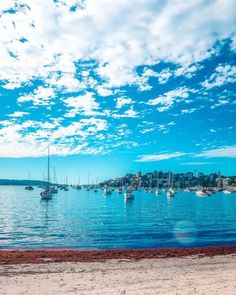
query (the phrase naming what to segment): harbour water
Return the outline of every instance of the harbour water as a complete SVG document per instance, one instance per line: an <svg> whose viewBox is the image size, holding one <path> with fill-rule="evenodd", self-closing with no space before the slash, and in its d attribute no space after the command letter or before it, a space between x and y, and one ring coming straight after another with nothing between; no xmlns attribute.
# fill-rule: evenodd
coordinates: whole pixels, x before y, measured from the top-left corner
<svg viewBox="0 0 236 295"><path fill-rule="evenodd" d="M61 191L48 201L40 200L40 189L36 188L32 191L25 191L23 187L0 186L0 249L84 249L88 250L97 249L124 249L207 246L220 245L236 245L236 193L228 195L219 192L209 197L197 197L194 192L178 192L174 198L167 198L165 192L158 196L144 192L135 192L135 200L124 201L124 195L114 192L108 196L103 196L101 189L96 194L92 191L69 189L69 191Z"/></svg>

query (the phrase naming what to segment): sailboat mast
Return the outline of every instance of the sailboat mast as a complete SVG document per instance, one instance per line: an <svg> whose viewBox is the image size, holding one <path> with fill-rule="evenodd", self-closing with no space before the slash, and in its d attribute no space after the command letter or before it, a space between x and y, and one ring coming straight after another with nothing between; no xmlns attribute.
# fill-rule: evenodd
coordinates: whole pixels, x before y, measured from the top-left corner
<svg viewBox="0 0 236 295"><path fill-rule="evenodd" d="M48 185L49 187L50 179L50 155L49 146L48 148Z"/></svg>
<svg viewBox="0 0 236 295"><path fill-rule="evenodd" d="M54 185L56 185L56 176L55 165L54 168Z"/></svg>

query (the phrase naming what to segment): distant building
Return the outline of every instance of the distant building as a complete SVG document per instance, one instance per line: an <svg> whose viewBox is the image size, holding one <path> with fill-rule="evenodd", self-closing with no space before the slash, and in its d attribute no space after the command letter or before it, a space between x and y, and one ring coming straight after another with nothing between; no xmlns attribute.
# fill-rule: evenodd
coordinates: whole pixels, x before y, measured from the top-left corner
<svg viewBox="0 0 236 295"><path fill-rule="evenodd" d="M200 178L204 176L204 174L202 172L198 172L198 178Z"/></svg>
<svg viewBox="0 0 236 295"><path fill-rule="evenodd" d="M230 178L223 178L222 184L224 188L225 188L229 187L230 183Z"/></svg>
<svg viewBox="0 0 236 295"><path fill-rule="evenodd" d="M194 176L193 172L188 172L184 174L184 178L190 181L192 180Z"/></svg>
<svg viewBox="0 0 236 295"><path fill-rule="evenodd" d="M136 175L139 179L142 175L141 171L138 171L136 174Z"/></svg>

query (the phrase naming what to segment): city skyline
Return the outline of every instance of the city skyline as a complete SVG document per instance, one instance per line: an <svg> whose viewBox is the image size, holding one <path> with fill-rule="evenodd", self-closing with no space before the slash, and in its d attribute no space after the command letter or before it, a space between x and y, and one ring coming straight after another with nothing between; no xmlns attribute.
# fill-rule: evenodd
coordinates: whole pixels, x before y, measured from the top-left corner
<svg viewBox="0 0 236 295"><path fill-rule="evenodd" d="M218 171L225 175L234 175L236 170L236 102L235 98L236 82L236 39L234 1L190 1L186 3L179 1L134 0L131 4L124 0L114 1L103 0L69 1L47 1L14 0L0 4L1 27L0 32L0 178L27 179L29 171L34 179L42 179L47 169L47 147L50 146L52 167L56 168L58 179L63 179L67 174L73 183L80 174L81 182L86 182L88 173L94 179L98 177L101 181L137 171L166 170L183 172L197 170L206 173Z"/></svg>

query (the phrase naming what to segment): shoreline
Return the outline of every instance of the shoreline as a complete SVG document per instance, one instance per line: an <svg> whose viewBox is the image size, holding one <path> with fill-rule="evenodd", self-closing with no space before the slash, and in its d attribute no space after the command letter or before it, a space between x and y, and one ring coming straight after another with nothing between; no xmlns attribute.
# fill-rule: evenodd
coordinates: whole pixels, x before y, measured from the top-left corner
<svg viewBox="0 0 236 295"><path fill-rule="evenodd" d="M71 250L0 250L0 265L25 264L41 264L50 263L79 262L104 262L108 260L120 260L137 261L145 259L181 258L189 256L208 257L236 254L236 246L208 246L210 247L188 248L173 248L151 249L127 250L93 250L89 251Z"/></svg>
<svg viewBox="0 0 236 295"><path fill-rule="evenodd" d="M0 294L11 295L17 295L30 294L39 295L43 294L47 295L68 294L93 295L183 295L191 294L203 295L223 294L232 295L236 295L236 284L235 280L236 266L236 254L228 254L230 255L204 256L199 257L199 255L176 257L172 257L164 259L141 259L137 260L117 259L103 261L85 262L73 262L38 264L28 264L0 265Z"/></svg>

